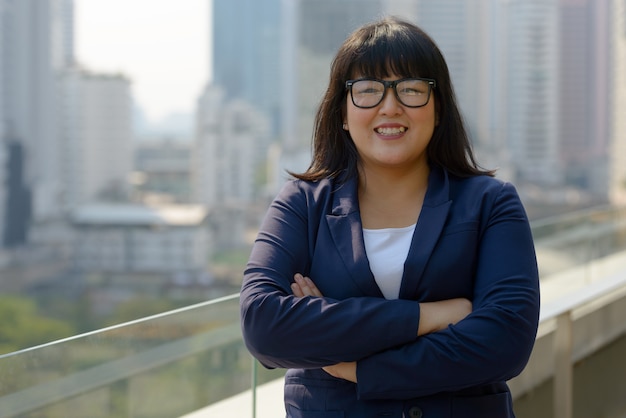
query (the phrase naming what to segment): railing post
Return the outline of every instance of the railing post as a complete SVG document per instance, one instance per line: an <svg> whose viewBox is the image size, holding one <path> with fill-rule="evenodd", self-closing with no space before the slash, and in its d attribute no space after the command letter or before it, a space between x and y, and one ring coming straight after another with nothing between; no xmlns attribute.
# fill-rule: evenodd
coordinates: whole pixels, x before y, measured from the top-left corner
<svg viewBox="0 0 626 418"><path fill-rule="evenodd" d="M252 418L256 418L256 409L257 375L257 363L255 358L251 356L252 360L252 375L251 379L252 379L251 383L252 399Z"/></svg>
<svg viewBox="0 0 626 418"><path fill-rule="evenodd" d="M130 406L131 402L130 384L129 379L123 379L113 383L109 387L109 405L111 416L122 417L131 417L131 410Z"/></svg>
<svg viewBox="0 0 626 418"><path fill-rule="evenodd" d="M555 346L555 363L554 386L554 412L553 416L556 418L573 418L573 375L572 352L572 326L571 311L567 311L556 317Z"/></svg>

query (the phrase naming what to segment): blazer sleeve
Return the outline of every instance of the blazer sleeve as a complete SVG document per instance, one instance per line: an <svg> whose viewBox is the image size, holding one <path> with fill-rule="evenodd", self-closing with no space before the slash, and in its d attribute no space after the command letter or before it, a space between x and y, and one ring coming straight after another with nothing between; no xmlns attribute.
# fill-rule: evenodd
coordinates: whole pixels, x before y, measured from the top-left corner
<svg viewBox="0 0 626 418"><path fill-rule="evenodd" d="M414 301L388 301L380 298L364 297L335 300L325 297L316 298L310 297L297 298L291 293L290 284L295 273L307 274L311 248L315 243L320 219L324 214L324 197L328 194L310 186L307 192L303 191L299 181L292 181L287 183L269 208L253 247L245 272L240 297L241 323L244 340L249 351L266 367L303 368L316 368L365 357L394 346L408 343L416 339L419 321L419 304Z"/></svg>
<svg viewBox="0 0 626 418"><path fill-rule="evenodd" d="M527 363L535 341L539 315L539 279L534 247L528 220L514 186L504 183L486 215L486 225L480 240L474 287L473 312L463 320L445 330L424 336L400 347L381 352L363 359L357 363L358 394L360 399L405 399L428 395L439 392L459 390L478 385L508 380L521 372Z"/></svg>

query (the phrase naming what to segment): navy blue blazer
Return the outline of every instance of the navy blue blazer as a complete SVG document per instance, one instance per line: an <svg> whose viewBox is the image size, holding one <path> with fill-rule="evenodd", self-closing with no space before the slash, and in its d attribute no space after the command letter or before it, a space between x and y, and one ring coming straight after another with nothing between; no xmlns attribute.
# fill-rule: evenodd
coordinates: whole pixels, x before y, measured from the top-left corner
<svg viewBox="0 0 626 418"><path fill-rule="evenodd" d="M528 219L514 186L487 176L458 178L437 167L432 167L427 191L407 257L398 301L384 299L369 268L358 207L356 179L340 185L332 180L309 182L295 180L287 182L268 210L246 267L241 292L241 320L244 339L250 352L267 368L288 368L285 380L285 404L288 417L344 418L391 417L481 417L513 417L512 402L506 382L524 369L535 341L539 312L539 289L537 263ZM466 297L473 301L473 312L463 320L439 332L417 337L420 312L418 302ZM294 297L289 287L296 272L311 277L325 297ZM346 361L357 361L357 384L331 377L320 367Z"/></svg>

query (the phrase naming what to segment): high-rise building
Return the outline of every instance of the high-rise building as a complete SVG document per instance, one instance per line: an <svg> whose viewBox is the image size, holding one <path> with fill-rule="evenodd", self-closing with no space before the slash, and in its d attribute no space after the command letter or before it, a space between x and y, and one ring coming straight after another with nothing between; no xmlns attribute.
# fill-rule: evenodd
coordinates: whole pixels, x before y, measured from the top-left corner
<svg viewBox="0 0 626 418"><path fill-rule="evenodd" d="M57 177L57 146L54 109L54 78L51 62L51 44L50 40L51 16L51 5L49 0L0 0L1 33L0 38L2 56L0 60L2 77L1 83L3 130L0 134L5 144L18 144L19 153L12 152L13 158L23 158L23 162L10 167L21 167L23 171L23 185L32 196L32 210L23 210L15 213L9 222L28 228L30 212L35 219L41 219L51 215L56 210L55 199L58 188ZM16 203L8 201L17 198L5 191L2 204L5 208ZM27 237L27 231L22 231L19 236ZM14 178L18 178L12 173L7 173ZM12 245L22 244L14 241Z"/></svg>
<svg viewBox="0 0 626 418"><path fill-rule="evenodd" d="M561 63L558 80L559 84L560 132L560 150L566 182L601 197L607 198L608 186L610 124L611 116L609 98L613 89L610 78L611 67L610 60L612 46L609 39L612 26L610 22L610 0L559 0L560 38L559 58Z"/></svg>
<svg viewBox="0 0 626 418"><path fill-rule="evenodd" d="M224 89L227 99L243 99L265 114L271 121L273 134L277 133L280 122L280 92L283 87L280 71L280 50L281 0L213 0L213 83Z"/></svg>
<svg viewBox="0 0 626 418"><path fill-rule="evenodd" d="M75 64L74 43L74 0L51 0L51 59L53 67L56 70L72 66Z"/></svg>
<svg viewBox="0 0 626 418"><path fill-rule="evenodd" d="M129 189L129 177L132 170L132 136L130 82L123 75L96 74L78 69L69 69L60 74L59 79L60 124L59 128L61 167L60 175L62 208L66 211L70 210L81 204L97 201L118 201L128 199Z"/></svg>
<svg viewBox="0 0 626 418"><path fill-rule="evenodd" d="M506 136L508 145L519 181L545 186L559 186L563 184L561 160L558 147L559 118L558 97L559 85L558 81L559 67L558 7L555 0L512 0L505 3L506 35L506 60L505 64L506 98Z"/></svg>
<svg viewBox="0 0 626 418"><path fill-rule="evenodd" d="M611 114L609 152L609 200L615 204L626 205L626 116L626 67L626 0L610 0L609 27L612 28L608 36L611 47L610 70L610 80L611 92L608 110Z"/></svg>
<svg viewBox="0 0 626 418"><path fill-rule="evenodd" d="M193 190L194 202L213 207L231 204L249 204L255 201L262 193L258 186L263 184L270 133L269 122L265 116L245 100L228 100L220 87L209 85L199 100L198 104L196 142L194 148Z"/></svg>
<svg viewBox="0 0 626 418"><path fill-rule="evenodd" d="M0 82L0 253L4 245L4 235L5 225L8 220L6 213L7 196L6 177L8 175L7 156L8 151L4 136L5 129L4 126L5 119L4 114L4 94L2 93L3 83ZM0 80L4 80L4 67L3 63L4 55L4 43L0 41ZM0 34L4 34L4 21L3 0L0 0Z"/></svg>

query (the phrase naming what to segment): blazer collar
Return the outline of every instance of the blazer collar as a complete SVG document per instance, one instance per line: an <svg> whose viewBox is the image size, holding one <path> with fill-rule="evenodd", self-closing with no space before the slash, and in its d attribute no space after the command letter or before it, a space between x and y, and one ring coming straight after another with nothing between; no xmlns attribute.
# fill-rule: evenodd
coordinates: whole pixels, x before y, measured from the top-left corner
<svg viewBox="0 0 626 418"><path fill-rule="evenodd" d="M427 192L421 210L404 267L404 272L400 290L399 299L420 299L417 290L426 266L445 225L451 204L448 172L437 166L431 166Z"/></svg>
<svg viewBox="0 0 626 418"><path fill-rule="evenodd" d="M384 297L377 285L370 269L365 249L361 220L358 203L358 178L353 178L338 186L333 191L331 214L326 214L326 220L334 243L352 279L366 296Z"/></svg>
<svg viewBox="0 0 626 418"><path fill-rule="evenodd" d="M326 216L333 241L353 279L365 295L383 297L370 270L365 250L361 220L358 205L358 179L354 178L336 187L333 193L331 213ZM449 184L447 172L432 164L428 182L428 187L421 212L417 223L405 267L400 293L400 298L413 299L422 274L428 260L443 229L450 205L449 194Z"/></svg>

